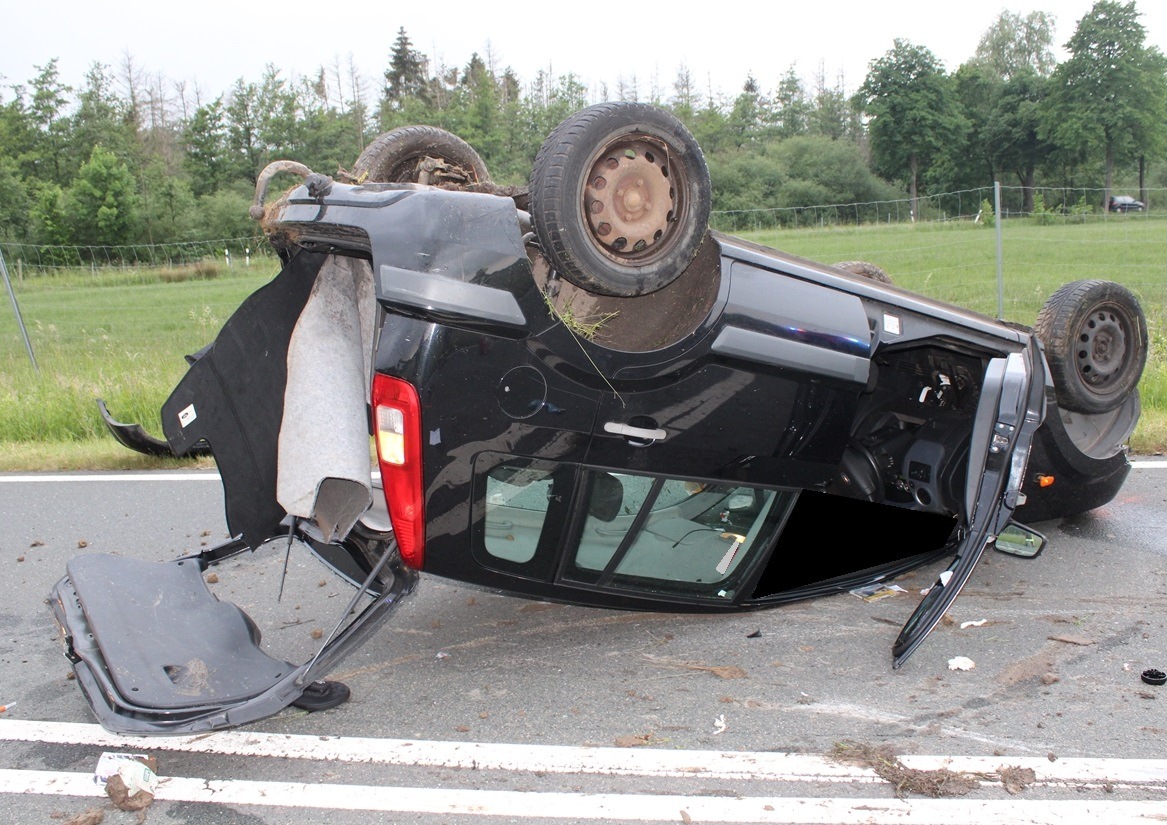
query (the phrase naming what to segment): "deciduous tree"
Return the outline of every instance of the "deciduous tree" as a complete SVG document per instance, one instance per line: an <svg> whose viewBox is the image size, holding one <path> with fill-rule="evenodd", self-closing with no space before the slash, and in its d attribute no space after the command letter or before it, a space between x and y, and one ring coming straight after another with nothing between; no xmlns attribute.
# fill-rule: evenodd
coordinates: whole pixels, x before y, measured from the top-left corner
<svg viewBox="0 0 1167 825"><path fill-rule="evenodd" d="M866 79L856 96L857 102L868 115L872 156L877 173L906 182L910 192L913 216L918 217L919 182L923 173L947 144L959 139L966 125L956 106L950 79L931 50L897 38L893 47L882 57L872 62Z"/></svg>
<svg viewBox="0 0 1167 825"><path fill-rule="evenodd" d="M1043 108L1041 134L1073 157L1081 159L1101 153L1105 169L1104 202L1110 197L1116 165L1164 151L1163 123L1167 118L1167 60L1157 48L1147 46L1135 2L1121 3L1110 0L1099 0L1078 23L1075 32L1066 45L1071 57L1054 71L1049 95Z"/></svg>

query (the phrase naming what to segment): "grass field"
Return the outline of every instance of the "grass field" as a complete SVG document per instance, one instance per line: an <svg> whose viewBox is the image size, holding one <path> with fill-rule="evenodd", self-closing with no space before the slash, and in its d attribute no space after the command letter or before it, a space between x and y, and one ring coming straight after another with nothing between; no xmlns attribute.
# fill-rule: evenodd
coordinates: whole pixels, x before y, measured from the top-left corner
<svg viewBox="0 0 1167 825"><path fill-rule="evenodd" d="M119 420L140 423L159 435L158 409L187 367L182 357L207 343L242 300L276 273L276 262L257 259L252 267L158 272L127 270L32 277L13 283L40 368L39 376L31 368L7 297L0 308L0 470L154 466L158 463L121 449L106 435L93 399L103 397ZM1125 214L1085 223L1040 226L1019 219L1003 226L1004 318L1031 325L1045 298L1068 280L1105 277L1126 284L1140 297L1149 320L1150 355L1140 390L1145 410L1131 447L1141 454L1163 452L1167 444L1167 220ZM818 261L866 260L882 266L900 286L992 315L997 315L996 232L983 226L953 223L793 230L752 233L750 239Z"/></svg>

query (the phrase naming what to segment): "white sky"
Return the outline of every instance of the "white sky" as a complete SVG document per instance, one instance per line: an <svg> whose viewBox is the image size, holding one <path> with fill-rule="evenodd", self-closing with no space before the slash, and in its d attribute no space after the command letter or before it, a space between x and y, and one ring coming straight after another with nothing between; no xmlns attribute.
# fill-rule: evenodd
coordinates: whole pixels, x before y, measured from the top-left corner
<svg viewBox="0 0 1167 825"><path fill-rule="evenodd" d="M259 83L266 64L273 64L287 77L315 74L317 67L353 63L366 80L372 101L376 101L398 28L404 26L415 48L449 66L464 66L473 52L493 54L499 70L510 66L527 85L541 68L559 75L574 71L588 86L591 98L598 98L604 82L614 98L618 81L635 81L644 100L654 82L668 99L679 66L687 66L698 89L735 96L749 73L769 93L791 64L810 86L821 69L832 88L841 74L848 93L862 83L870 61L884 55L897 36L931 49L951 72L972 55L980 38L1002 10L1023 14L1039 9L1056 15L1055 44L1065 44L1093 0L1013 0L998 6L976 2L954 3L935 0L826 0L799 2L725 0L700 4L562 2L508 3L455 0L439 2L277 0L265 3L213 0L194 3L61 0L44 4L11 0L0 17L4 35L0 56L0 100L11 100L10 84L26 84L54 56L64 83L80 88L86 69L96 60L118 71L128 54L146 75L163 76L170 88L181 80L205 102L229 90L237 78ZM1167 53L1167 1L1138 0L1148 43Z"/></svg>

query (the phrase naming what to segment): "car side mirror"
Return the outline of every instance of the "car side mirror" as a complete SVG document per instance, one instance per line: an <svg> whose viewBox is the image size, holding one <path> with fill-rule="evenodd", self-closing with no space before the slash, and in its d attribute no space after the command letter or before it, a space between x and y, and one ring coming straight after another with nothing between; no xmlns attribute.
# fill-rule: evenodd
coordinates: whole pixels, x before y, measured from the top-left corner
<svg viewBox="0 0 1167 825"><path fill-rule="evenodd" d="M1030 528L1011 521L996 538L994 545L998 551L1023 558L1034 558L1040 553L1046 542L1046 536Z"/></svg>

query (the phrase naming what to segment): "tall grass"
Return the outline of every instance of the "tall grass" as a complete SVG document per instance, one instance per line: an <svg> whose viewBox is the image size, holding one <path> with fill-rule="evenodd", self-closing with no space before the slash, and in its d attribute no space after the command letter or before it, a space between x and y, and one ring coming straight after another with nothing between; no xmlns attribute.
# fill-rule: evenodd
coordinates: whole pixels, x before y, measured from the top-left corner
<svg viewBox="0 0 1167 825"><path fill-rule="evenodd" d="M160 436L159 408L187 368L183 356L207 344L242 300L276 273L276 262L259 259L250 267L167 270L120 270L59 274L26 279L14 285L40 368L39 376L32 370L6 297L0 303L0 468L109 466L111 443L93 400L102 396L120 421L139 423ZM1131 446L1139 453L1162 452L1167 445L1167 220L1132 215L1112 216L1086 224L1037 225L1020 219L1003 225L1004 318L1031 325L1044 300L1065 282L1085 278L1108 278L1125 284L1140 297L1150 325L1150 355L1140 390L1145 411ZM996 235L992 229L977 225L951 223L768 231L748 234L750 239L817 261L867 260L884 268L901 287L988 314L997 315Z"/></svg>
<svg viewBox="0 0 1167 825"><path fill-rule="evenodd" d="M95 274L64 274L26 279L14 286L39 369L39 375L30 364L12 312L0 310L0 444L80 442L109 439L94 402L103 397L116 417L127 422L138 422L159 435L159 408L187 368L183 356L206 345L242 300L276 273L274 263L221 273L204 268L191 270L186 278L174 270L117 270Z"/></svg>

